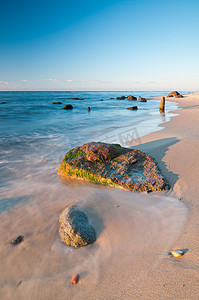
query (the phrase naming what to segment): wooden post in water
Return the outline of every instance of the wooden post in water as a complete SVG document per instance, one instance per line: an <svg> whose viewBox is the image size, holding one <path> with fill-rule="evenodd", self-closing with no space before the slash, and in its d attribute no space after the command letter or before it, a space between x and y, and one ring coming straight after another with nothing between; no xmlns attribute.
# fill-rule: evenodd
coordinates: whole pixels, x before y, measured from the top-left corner
<svg viewBox="0 0 199 300"><path fill-rule="evenodd" d="M163 97L161 98L160 107L160 112L164 112L165 106L165 97Z"/></svg>

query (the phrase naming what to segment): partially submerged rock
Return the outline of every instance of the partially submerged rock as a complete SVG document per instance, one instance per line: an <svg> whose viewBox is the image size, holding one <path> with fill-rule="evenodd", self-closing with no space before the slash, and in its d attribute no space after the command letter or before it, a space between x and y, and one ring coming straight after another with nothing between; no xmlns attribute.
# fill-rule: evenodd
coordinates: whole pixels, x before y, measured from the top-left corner
<svg viewBox="0 0 199 300"><path fill-rule="evenodd" d="M97 183L110 185L122 188L126 190L137 192L147 191L150 190L155 191L168 190L169 188L168 184L160 173L157 166L151 157L143 152L135 149L131 149L122 147L118 144L108 144L100 142L91 142L75 148L67 152L60 166L58 171L60 175L70 178L85 180Z"/></svg>
<svg viewBox="0 0 199 300"><path fill-rule="evenodd" d="M58 102L54 102L51 104L61 104L63 103L59 101Z"/></svg>
<svg viewBox="0 0 199 300"><path fill-rule="evenodd" d="M147 102L146 98L139 97L138 100L138 101L143 102Z"/></svg>
<svg viewBox="0 0 199 300"><path fill-rule="evenodd" d="M137 98L131 95L130 94L127 98L127 100L133 101L131 100L137 100Z"/></svg>
<svg viewBox="0 0 199 300"><path fill-rule="evenodd" d="M70 110L68 109L73 109L73 106L70 104L68 104L64 106L63 109Z"/></svg>
<svg viewBox="0 0 199 300"><path fill-rule="evenodd" d="M117 100L125 100L127 98L124 96L119 96L121 97L116 97Z"/></svg>
<svg viewBox="0 0 199 300"><path fill-rule="evenodd" d="M138 107L136 106L131 106L133 107L129 107L126 109L133 110L138 110Z"/></svg>
<svg viewBox="0 0 199 300"><path fill-rule="evenodd" d="M71 205L65 209L61 215L59 220L60 224L59 234L62 242L63 242L70 246L77 248L93 243L96 241L96 234L95 230L91 224L90 226L87 216L84 212L79 209L77 205Z"/></svg>

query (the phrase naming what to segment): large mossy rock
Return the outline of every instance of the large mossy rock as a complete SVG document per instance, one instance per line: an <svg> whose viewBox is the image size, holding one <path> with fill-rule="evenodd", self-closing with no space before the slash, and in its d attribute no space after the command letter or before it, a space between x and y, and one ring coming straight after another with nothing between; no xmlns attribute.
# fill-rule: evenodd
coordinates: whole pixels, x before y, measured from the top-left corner
<svg viewBox="0 0 199 300"><path fill-rule="evenodd" d="M91 224L90 226L87 216L84 212L79 209L77 205L71 205L65 209L61 215L59 220L60 224L59 234L62 242L63 242L70 246L77 248L93 243L96 241L96 234L95 230Z"/></svg>
<svg viewBox="0 0 199 300"><path fill-rule="evenodd" d="M168 190L169 188L168 184L160 173L157 166L151 157L142 151L122 147L118 144L108 144L100 142L91 142L75 148L67 152L58 170L59 174L68 178L85 180L97 183L110 185L122 188L126 190L137 192L147 191L150 190L155 191Z"/></svg>

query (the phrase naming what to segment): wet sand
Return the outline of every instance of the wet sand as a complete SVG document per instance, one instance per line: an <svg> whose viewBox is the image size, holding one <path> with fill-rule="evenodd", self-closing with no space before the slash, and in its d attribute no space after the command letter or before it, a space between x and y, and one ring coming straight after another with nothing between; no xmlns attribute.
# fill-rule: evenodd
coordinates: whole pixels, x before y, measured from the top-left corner
<svg viewBox="0 0 199 300"><path fill-rule="evenodd" d="M198 187L198 154L199 149L198 134L198 121L199 95L182 99L168 99L180 103L185 108L176 113L180 113L169 122L163 125L166 129L151 134L141 139L142 143L137 148L143 150L156 159L163 174L169 182L173 190L166 193L135 194L116 189L96 186L92 184L63 182L53 173L49 176L38 194L36 189L40 179L29 187L30 191L35 191L35 195L28 201L1 215L1 232L0 251L1 263L0 286L0 298L5 299L181 299L198 299L199 290L198 271L198 207L197 203ZM87 214L97 232L97 240L95 244L79 249L73 249L60 242L58 234L59 225L58 221L60 213L69 203L77 202ZM182 258L176 259L171 258L167 255L168 251L176 248L188 248L189 250ZM20 234L25 235L25 240L17 246L10 245L10 240ZM70 279L75 273L80 273L80 282L75 286L70 286Z"/></svg>
<svg viewBox="0 0 199 300"><path fill-rule="evenodd" d="M154 157L158 164L163 174L167 179L171 186L177 198L183 202L188 209L188 220L179 237L173 245L173 249L180 248L187 248L190 250L182 258L166 261L162 260L157 269L153 271L152 276L148 276L144 284L141 283L133 288L138 298L142 298L143 294L145 299L199 299L199 217L199 146L199 92L186 94L184 98L167 98L167 100L178 102L181 109L180 111L176 111L179 115L175 117L169 122L162 125L165 129L142 138L142 145L136 147L142 150Z"/></svg>

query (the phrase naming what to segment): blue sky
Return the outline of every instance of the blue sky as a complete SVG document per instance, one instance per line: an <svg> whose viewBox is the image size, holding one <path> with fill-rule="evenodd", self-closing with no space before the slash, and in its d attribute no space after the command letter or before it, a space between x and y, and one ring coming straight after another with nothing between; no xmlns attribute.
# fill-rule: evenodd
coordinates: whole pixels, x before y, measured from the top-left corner
<svg viewBox="0 0 199 300"><path fill-rule="evenodd" d="M0 90L171 90L175 89L183 91L199 90L199 0L175 0L171 1L143 0L110 0L86 1L81 0L34 1L10 0L1 3L0 16Z"/></svg>

